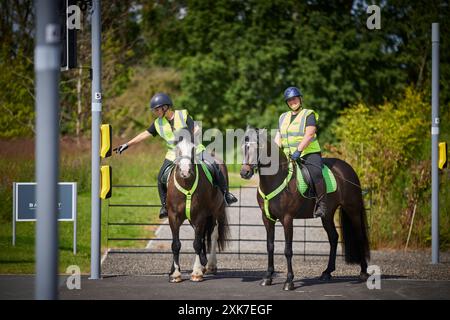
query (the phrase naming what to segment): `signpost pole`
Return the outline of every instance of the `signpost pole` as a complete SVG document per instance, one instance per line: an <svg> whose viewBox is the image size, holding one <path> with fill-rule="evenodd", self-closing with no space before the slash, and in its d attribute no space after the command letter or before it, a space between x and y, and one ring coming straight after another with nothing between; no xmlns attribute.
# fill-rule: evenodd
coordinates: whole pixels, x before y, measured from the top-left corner
<svg viewBox="0 0 450 320"><path fill-rule="evenodd" d="M432 264L436 264L439 263L439 184L438 163L439 159L438 152L439 130L439 23L432 23L432 123L431 127L432 145L432 153L431 157L432 163L432 229Z"/></svg>
<svg viewBox="0 0 450 320"><path fill-rule="evenodd" d="M36 22L36 37L34 57L36 103L35 101L36 119L36 176L37 186L36 197L38 205L37 210L36 237L35 251L36 257L36 275L35 298L39 300L46 300L57 299L58 295L58 258L57 187L59 167L59 92L61 48L60 33L59 1L49 0L35 0Z"/></svg>
<svg viewBox="0 0 450 320"><path fill-rule="evenodd" d="M92 59L92 98L91 102L92 122L92 140L91 171L92 175L91 188L91 274L90 279L96 280L101 278L101 258L100 254L101 248L101 204L99 195L100 187L100 132L102 104L101 79L101 0L93 0L91 31Z"/></svg>
<svg viewBox="0 0 450 320"><path fill-rule="evenodd" d="M16 209L16 184L17 183L13 182L13 201L12 220L12 226L13 230L12 234L12 245L15 246L16 242L16 219L15 215Z"/></svg>
<svg viewBox="0 0 450 320"><path fill-rule="evenodd" d="M76 255L77 253L77 183L74 183L73 186L73 193L72 198L74 211L73 214L73 254Z"/></svg>

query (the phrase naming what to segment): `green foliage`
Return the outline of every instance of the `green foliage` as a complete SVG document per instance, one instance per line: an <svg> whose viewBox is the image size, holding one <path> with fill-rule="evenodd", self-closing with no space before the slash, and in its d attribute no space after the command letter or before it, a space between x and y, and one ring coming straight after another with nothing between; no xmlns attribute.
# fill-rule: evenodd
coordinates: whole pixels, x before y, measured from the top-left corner
<svg viewBox="0 0 450 320"><path fill-rule="evenodd" d="M441 1L422 2L412 5L404 1L392 1L382 5L382 29L374 31L366 29L367 16L365 3L316 1L305 3L287 0L281 1L231 1L227 0L205 1L190 1L156 2L143 5L143 39L150 53L148 59L152 64L176 67L181 70L181 95L177 101L188 108L207 126L232 127L243 127L246 123L262 121L267 124L267 110L275 111L270 124L275 126L277 116L285 107L281 96L286 86L295 85L302 87L306 104L320 113L323 136L329 141L333 140L327 128L337 117L340 111L351 105L360 102L370 105L383 103L384 99L395 99L409 83L419 90L428 91L430 74L430 23L438 20L441 24L441 34L450 31L448 6L441 5ZM450 63L448 53L441 57L441 69L444 75L449 72ZM441 52L448 52L448 40L441 36ZM443 87L449 87L448 77L441 77ZM450 97L447 93L443 93L443 102L448 104Z"/></svg>
<svg viewBox="0 0 450 320"><path fill-rule="evenodd" d="M431 112L430 104L425 102L422 95L416 93L410 88L406 91L404 99L397 102L387 102L376 108L370 108L362 103L346 110L338 120L335 129L336 136L340 141L339 148L342 154L350 163L357 164L357 171L363 184L372 186L378 190L384 191L395 178L400 168L408 165L413 159L417 159L422 144L427 133L429 116Z"/></svg>
<svg viewBox="0 0 450 320"><path fill-rule="evenodd" d="M432 22L440 22L442 36L450 32L449 6L438 0L414 2L395 0L382 3L382 26L380 30L367 30L366 3L359 1L313 1L301 3L294 0L275 1L271 0L215 0L145 1L123 0L102 6L103 94L104 111L119 122L121 132L143 126L142 114L135 108L116 104L115 99L121 96L146 95L141 104L142 108L154 92L166 90L175 96L177 105L186 108L207 127L243 127L248 123L259 123L275 127L278 114L286 109L281 93L287 86L298 85L304 93L306 105L320 113L321 139L329 142L335 140L328 129L343 109L360 102L369 105L376 105L396 98L409 85L422 92L430 92L431 49L430 32ZM0 62L2 70L1 97L3 137L31 135L33 128L34 91L32 60L33 54L33 17L32 0L17 2L2 2L2 47ZM90 80L88 71L73 70L61 74L61 133L79 136L90 132ZM444 105L450 102L450 50L448 37L441 36L441 101ZM90 20L83 16L83 29L78 34L78 64L86 68L90 63ZM172 70L176 75L175 79L153 78L155 86L150 89L135 82L148 80L147 71L154 77L160 76L150 70L161 69Z"/></svg>
<svg viewBox="0 0 450 320"><path fill-rule="evenodd" d="M0 126L2 129L0 132L0 138L9 138L25 136L31 136L34 131L34 82L32 73L33 67L29 59L22 50L18 51L16 56L9 59L3 59L7 54L8 49L2 46L0 61L0 70L2 70L0 78Z"/></svg>
<svg viewBox="0 0 450 320"><path fill-rule="evenodd" d="M430 229L429 208L431 183L429 154L430 150L430 136L429 132L431 108L429 101L420 93L408 88L401 99L370 108L362 103L347 109L338 119L332 130L338 141L336 155L345 160L355 168L363 187L371 187L373 198L373 205L370 216L371 236L374 246L382 246L388 243L392 246L400 246L405 245L411 223L414 215L415 232L412 236L410 245L421 246L427 245ZM449 193L444 191L442 195L442 230L446 230L450 227L449 206L450 200ZM448 125L443 125L443 140L448 139L450 132ZM449 233L444 233L443 247L447 246L449 239L444 237ZM448 119L447 112L442 119ZM442 180L442 186L446 185Z"/></svg>
<svg viewBox="0 0 450 320"><path fill-rule="evenodd" d="M147 129L154 120L149 107L150 97L157 92L166 92L175 97L179 90L178 86L180 81L179 73L173 69L165 68L148 68L144 66L140 66L131 69L132 75L125 91L121 94L109 100L109 103L106 105L103 122L112 124L114 134L120 136L134 136L140 131ZM175 102L175 106L186 108L186 106L179 104ZM198 116L194 118L198 121Z"/></svg>

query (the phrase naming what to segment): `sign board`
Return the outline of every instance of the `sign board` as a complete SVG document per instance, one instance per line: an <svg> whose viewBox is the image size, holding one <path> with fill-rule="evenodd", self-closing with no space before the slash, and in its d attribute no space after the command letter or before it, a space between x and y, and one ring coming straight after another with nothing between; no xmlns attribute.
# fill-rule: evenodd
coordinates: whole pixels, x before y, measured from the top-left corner
<svg viewBox="0 0 450 320"><path fill-rule="evenodd" d="M36 198L36 183L15 183L15 217L16 221L36 221L36 209L38 205ZM58 184L59 201L58 199L58 221L73 221L76 214L76 203L77 199L76 190L76 183L62 182Z"/></svg>
<svg viewBox="0 0 450 320"><path fill-rule="evenodd" d="M18 183L13 183L13 189L12 232L12 243L14 247L16 243L16 222L29 221L36 221L36 211L38 204L36 200L36 183L24 182L20 182ZM77 182L60 182L58 185L58 221L73 221L73 253L76 254L77 232Z"/></svg>

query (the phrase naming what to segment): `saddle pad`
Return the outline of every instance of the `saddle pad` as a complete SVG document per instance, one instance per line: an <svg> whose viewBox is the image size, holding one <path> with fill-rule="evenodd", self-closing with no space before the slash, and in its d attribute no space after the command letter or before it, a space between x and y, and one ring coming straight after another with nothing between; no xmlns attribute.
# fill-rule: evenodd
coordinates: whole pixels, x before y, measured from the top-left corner
<svg viewBox="0 0 450 320"><path fill-rule="evenodd" d="M322 169L322 172L323 176L326 186L327 193L331 193L336 191L337 189L337 185L335 177L332 171L325 165ZM309 186L308 185L304 179L299 166L296 166L297 188L301 195L304 196Z"/></svg>

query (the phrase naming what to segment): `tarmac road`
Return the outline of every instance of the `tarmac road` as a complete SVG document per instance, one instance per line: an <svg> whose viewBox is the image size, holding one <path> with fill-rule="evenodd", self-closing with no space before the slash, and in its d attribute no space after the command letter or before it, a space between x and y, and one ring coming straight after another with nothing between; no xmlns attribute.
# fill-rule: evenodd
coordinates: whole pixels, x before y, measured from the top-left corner
<svg viewBox="0 0 450 320"><path fill-rule="evenodd" d="M314 278L303 278L295 281L295 290L286 292L282 290L284 277L275 277L272 287L262 287L258 284L261 278L260 274L251 272L243 272L239 275L220 272L217 276L210 275L206 276L203 282L197 283L186 280L177 284L168 283L168 276L106 276L100 280L89 280L87 276L81 276L81 290L69 290L66 286L67 276L60 276L60 285L59 298L63 300L152 300L195 300L199 301L210 300L222 301L239 300L339 300L355 299L359 300L400 299L450 299L450 280L418 280L391 278L381 278L381 289L368 289L366 282L359 282L356 277L337 277L329 282L321 282ZM5 300L33 299L34 291L34 276L25 276L1 275L0 280L0 299ZM184 273L184 279L188 279L188 275Z"/></svg>

